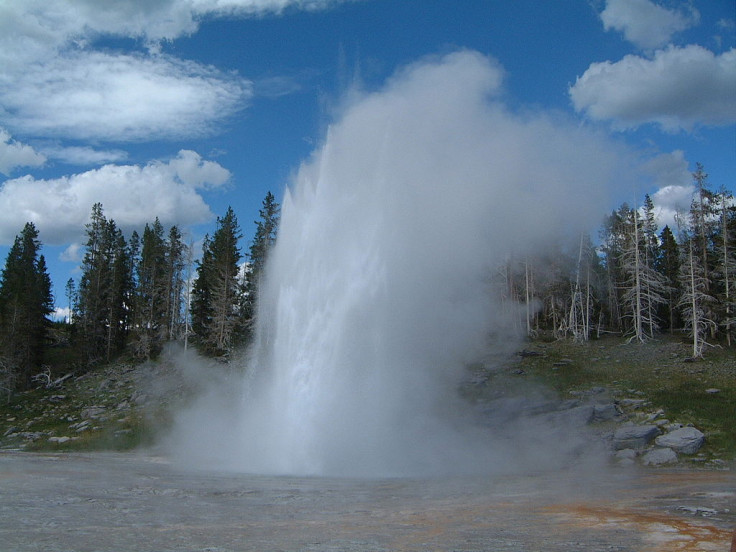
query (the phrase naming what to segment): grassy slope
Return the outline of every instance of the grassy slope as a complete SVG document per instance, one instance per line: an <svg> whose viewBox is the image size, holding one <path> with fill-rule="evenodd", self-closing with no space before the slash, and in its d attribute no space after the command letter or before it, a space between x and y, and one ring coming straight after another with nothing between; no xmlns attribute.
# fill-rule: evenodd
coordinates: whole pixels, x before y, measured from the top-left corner
<svg viewBox="0 0 736 552"><path fill-rule="evenodd" d="M736 354L733 349L710 349L704 361L684 362L689 354L688 345L678 338L664 337L646 344L627 344L619 338L610 337L580 345L566 341L529 343L526 348L542 355L512 359L505 373L524 372L514 385L522 389L528 379L540 380L566 398L573 392L601 386L625 396L644 397L652 403L647 411L663 409L665 417L674 422L693 424L708 434L706 449L710 455L731 461L736 460ZM155 428L165 426L173 406L185 397L175 366L163 364L139 366L118 362L68 380L58 388L33 390L10 398L0 397L0 448L25 448L31 450L127 450L154 439ZM102 407L99 415L91 418L83 411L92 406ZM50 437L74 437L64 443L49 441ZM88 423L81 429L75 426L87 419ZM719 389L719 393L706 393L707 389ZM38 434L33 440L26 437L30 434ZM57 367L57 376L64 371ZM489 386L495 385L492 376Z"/></svg>
<svg viewBox="0 0 736 552"><path fill-rule="evenodd" d="M687 362L690 352L689 345L677 337L664 336L647 344L627 343L619 338L610 337L581 344L562 341L529 344L528 350L544 353L540 356L525 357L517 362L520 367L564 395L598 386L628 394L636 392L636 396L643 396L651 402L650 410L663 409L665 417L674 422L695 425L708 435L707 449L721 458L736 460L736 352L732 349L713 348L708 351L704 360ZM709 389L718 389L718 393L707 393Z"/></svg>

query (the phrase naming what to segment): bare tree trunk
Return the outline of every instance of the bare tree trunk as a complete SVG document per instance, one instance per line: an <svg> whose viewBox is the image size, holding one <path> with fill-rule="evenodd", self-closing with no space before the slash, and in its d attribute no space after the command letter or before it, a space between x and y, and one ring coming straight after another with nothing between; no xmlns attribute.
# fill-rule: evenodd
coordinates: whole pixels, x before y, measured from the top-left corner
<svg viewBox="0 0 736 552"><path fill-rule="evenodd" d="M699 322L696 287L695 267L692 242L691 241L689 251L689 271L691 296L690 300L691 304L691 319L693 339L693 358L701 356L701 346L699 342Z"/></svg>

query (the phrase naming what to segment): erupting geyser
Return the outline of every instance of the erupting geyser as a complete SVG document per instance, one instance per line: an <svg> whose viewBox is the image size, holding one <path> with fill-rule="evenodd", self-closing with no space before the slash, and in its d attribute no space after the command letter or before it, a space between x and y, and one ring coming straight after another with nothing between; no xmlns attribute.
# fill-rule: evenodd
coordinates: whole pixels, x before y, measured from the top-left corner
<svg viewBox="0 0 736 552"><path fill-rule="evenodd" d="M203 402L186 416L187 455L245 471L303 474L398 475L476 468L507 458L507 441L494 439L492 432L472 429L455 394L463 363L482 357L489 348L514 347L508 323L489 283L489 274L510 255L527 255L563 230L573 234L589 212L598 213L597 191L615 162L611 147L593 134L549 115L512 113L499 101L502 71L494 61L476 52L463 51L415 63L392 78L383 89L351 102L327 134L324 145L300 169L284 198L278 241L271 256L262 290L256 341L242 399L227 413L220 399Z"/></svg>

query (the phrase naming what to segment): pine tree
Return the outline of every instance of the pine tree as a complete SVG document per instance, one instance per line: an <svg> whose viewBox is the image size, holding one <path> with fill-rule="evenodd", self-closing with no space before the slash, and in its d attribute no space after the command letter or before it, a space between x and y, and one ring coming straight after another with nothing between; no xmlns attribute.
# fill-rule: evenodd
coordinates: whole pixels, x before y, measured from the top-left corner
<svg viewBox="0 0 736 552"><path fill-rule="evenodd" d="M679 282L680 256L678 244L669 226L665 226L660 235L660 245L655 262L655 268L664 279L665 291L663 295L664 301L660 306L659 319L665 321L670 332L673 333L675 329L681 327L682 322L677 307L681 294L681 290Z"/></svg>
<svg viewBox="0 0 736 552"><path fill-rule="evenodd" d="M38 232L33 223L28 222L15 240L10 250L0 278L0 358L6 387L28 388L35 370L39 368L43 358L48 317L53 311L53 298L51 290L51 282L43 255L39 255L41 245L38 239Z"/></svg>
<svg viewBox="0 0 736 552"><path fill-rule="evenodd" d="M132 266L129 249L121 230L117 228L113 220L109 220L107 227L108 256L110 269L110 289L108 295L107 314L108 318L105 357L109 361L113 355L123 350L129 333L131 321L131 304L133 300L134 287L130 277Z"/></svg>
<svg viewBox="0 0 736 552"><path fill-rule="evenodd" d="M136 269L137 279L135 295L136 314L134 336L132 344L135 354L140 357L147 358L155 357L159 353L168 330L166 322L167 308L166 296L168 289L166 281L166 245L164 239L164 229L157 217L151 227L146 223L141 242L141 252Z"/></svg>
<svg viewBox="0 0 736 552"><path fill-rule="evenodd" d="M244 303L242 309L242 314L250 330L255 319L258 291L268 255L276 240L280 216L280 207L272 193L268 192L262 203L262 207L259 212L260 220L256 221L256 231L249 252L249 265L245 279L245 288Z"/></svg>
<svg viewBox="0 0 736 552"><path fill-rule="evenodd" d="M86 226L88 239L82 266L82 272L78 292L78 322L84 349L90 362L110 358L123 348L129 327L133 287L130 252L122 233L117 227L114 221L105 219L101 203L96 203L93 208L90 222Z"/></svg>
<svg viewBox="0 0 736 552"><path fill-rule="evenodd" d="M736 246L734 242L734 232L732 228L736 219L736 208L732 207L734 197L723 188L714 198L718 214L718 229L714 251L716 260L714 274L714 295L718 302L719 306L717 313L727 346L731 346L734 340L734 329L736 329Z"/></svg>
<svg viewBox="0 0 736 552"><path fill-rule="evenodd" d="M184 286L185 254L186 248L183 242L181 233L176 226L172 226L169 232L165 257L166 265L166 315L168 340L177 339L183 330L182 308L183 290Z"/></svg>
<svg viewBox="0 0 736 552"><path fill-rule="evenodd" d="M66 284L65 288L65 292L67 300L68 309L69 313L67 319L67 324L72 324L75 318L75 311L77 300L77 294L76 285L73 278L69 278Z"/></svg>
<svg viewBox="0 0 736 552"><path fill-rule="evenodd" d="M206 353L218 355L226 354L242 338L243 324L240 311L243 290L238 278L241 253L238 244L241 234L233 209L229 207L225 216L217 219L217 227L211 239L207 237L204 242L202 259L197 270L197 279L193 287L192 311L192 324L200 349Z"/></svg>
<svg viewBox="0 0 736 552"><path fill-rule="evenodd" d="M82 274L79 285L77 311L79 315L78 323L83 346L90 360L96 360L101 356L104 349L104 337L105 321L103 305L107 304L107 295L109 287L107 268L104 256L104 249L105 231L107 224L101 204L97 203L93 207L90 221L86 226L87 237L86 250L82 265Z"/></svg>
<svg viewBox="0 0 736 552"><path fill-rule="evenodd" d="M630 230L630 221L633 215L631 210L627 203L623 203L617 211L613 211L609 216L605 218L601 234L601 248L605 272L607 296L606 303L610 327L615 330L623 330L625 319L621 307L623 302L622 294L625 289L625 282L626 276L622 267L623 252L629 238Z"/></svg>

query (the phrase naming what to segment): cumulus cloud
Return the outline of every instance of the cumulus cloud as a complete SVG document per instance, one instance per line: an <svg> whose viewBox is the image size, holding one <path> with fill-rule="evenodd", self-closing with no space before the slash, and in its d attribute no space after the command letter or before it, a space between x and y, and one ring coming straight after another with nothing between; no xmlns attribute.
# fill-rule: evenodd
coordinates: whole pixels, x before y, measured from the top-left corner
<svg viewBox="0 0 736 552"><path fill-rule="evenodd" d="M654 210L657 223L660 229L669 226L671 231L677 236L678 230L678 216L688 212L693 198L693 194L695 189L693 185L669 185L661 188L651 195L655 208Z"/></svg>
<svg viewBox="0 0 736 552"><path fill-rule="evenodd" d="M42 154L37 152L30 146L23 144L11 139L11 135L5 130L0 127L0 173L7 175L15 168L20 167L27 167L40 166L46 161L46 157Z"/></svg>
<svg viewBox="0 0 736 552"><path fill-rule="evenodd" d="M630 54L617 62L593 63L568 91L576 111L585 113L593 120L610 120L617 129L635 128L646 123L656 123L666 131L690 130L697 125L726 125L736 122L736 48L718 55L700 46L692 45L683 48L671 47L656 52L651 60Z"/></svg>
<svg viewBox="0 0 736 552"><path fill-rule="evenodd" d="M217 163L204 160L195 152L182 150L177 157L167 162L155 161L144 166L132 165L105 165L97 169L57 179L37 180L30 176L9 180L0 186L0 211L4 214L0 222L0 243L9 243L26 221L34 222L39 229L43 242L52 245L64 244L79 238L94 203L101 202L107 217L114 219L123 229L138 228L158 216L163 224L188 225L212 219L212 214L199 191L225 185L231 173Z"/></svg>
<svg viewBox="0 0 736 552"><path fill-rule="evenodd" d="M622 32L628 41L643 49L652 49L666 45L674 34L695 25L699 22L699 12L690 6L687 12L667 9L648 0L607 0L605 9L599 14L606 30L616 30Z"/></svg>
<svg viewBox="0 0 736 552"><path fill-rule="evenodd" d="M655 215L660 229L668 225L673 232L677 232L676 214L682 212L686 212L689 208L694 188L692 184L692 176L683 152L678 150L671 153L659 155L648 160L641 167L642 173L649 176L656 191L650 195L655 207Z"/></svg>

